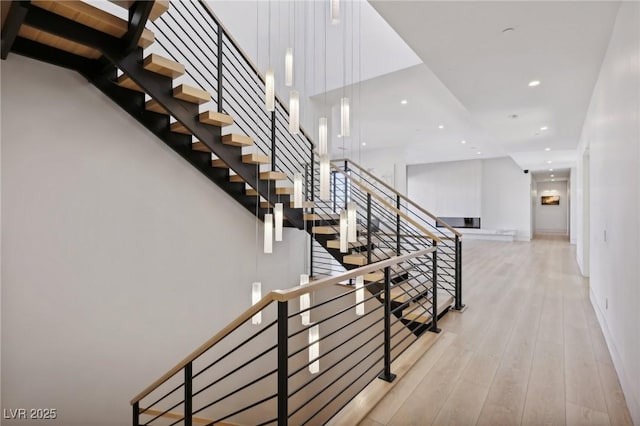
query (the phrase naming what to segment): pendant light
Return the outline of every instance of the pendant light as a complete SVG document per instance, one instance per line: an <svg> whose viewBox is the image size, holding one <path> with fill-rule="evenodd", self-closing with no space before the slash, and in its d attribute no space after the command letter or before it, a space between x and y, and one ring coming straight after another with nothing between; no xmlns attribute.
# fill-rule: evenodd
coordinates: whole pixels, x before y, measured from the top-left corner
<svg viewBox="0 0 640 426"><path fill-rule="evenodd" d="M262 297L261 293L261 282L252 282L252 305L254 305L260 301ZM262 311L261 311L253 315L252 320L252 325L257 325L261 324L262 320Z"/></svg>
<svg viewBox="0 0 640 426"><path fill-rule="evenodd" d="M275 235L275 241L282 241L283 237L283 203L275 203L274 207Z"/></svg>
<svg viewBox="0 0 640 426"><path fill-rule="evenodd" d="M344 96L341 100L341 110L340 108L341 116L341 137L350 137L350 113L349 98Z"/></svg>
<svg viewBox="0 0 640 426"><path fill-rule="evenodd" d="M330 0L330 14L331 24L334 25L338 25L340 22L340 1L338 0Z"/></svg>
<svg viewBox="0 0 640 426"><path fill-rule="evenodd" d="M302 208L303 196L303 187L302 174L298 172L294 173L293 200L293 208Z"/></svg>
<svg viewBox="0 0 640 426"><path fill-rule="evenodd" d="M357 242L357 216L356 203L351 201L347 203L347 213L348 223L347 227L348 235L348 242L353 243Z"/></svg>
<svg viewBox="0 0 640 426"><path fill-rule="evenodd" d="M294 135L299 133L299 92L296 90L290 90L289 117L289 132Z"/></svg>
<svg viewBox="0 0 640 426"><path fill-rule="evenodd" d="M356 288L355 295L356 301L356 305L355 309L356 311L356 315L360 316L364 315L365 311L364 300L364 280L363 275L356 277L355 288Z"/></svg>
<svg viewBox="0 0 640 426"><path fill-rule="evenodd" d="M308 340L309 344L308 355L310 363L308 369L311 374L315 374L319 372L320 368L319 358L320 354L319 347L319 325L316 324L310 327L308 333Z"/></svg>
<svg viewBox="0 0 640 426"><path fill-rule="evenodd" d="M328 155L328 125L326 117L320 117L318 124L318 152L320 156Z"/></svg>
<svg viewBox="0 0 640 426"><path fill-rule="evenodd" d="M329 201L330 195L330 170L329 159L328 154L320 157L320 199L324 201Z"/></svg>
<svg viewBox="0 0 640 426"><path fill-rule="evenodd" d="M347 210L343 209L340 211L339 226L339 230L340 252L345 254L348 250L348 217Z"/></svg>
<svg viewBox="0 0 640 426"><path fill-rule="evenodd" d="M265 104L266 110L270 112L274 111L275 107L275 85L274 72L272 68L268 68L266 72L265 77Z"/></svg>
<svg viewBox="0 0 640 426"><path fill-rule="evenodd" d="M285 86L290 88L293 84L293 48L286 48L285 59Z"/></svg>
<svg viewBox="0 0 640 426"><path fill-rule="evenodd" d="M308 310L310 307L310 293L305 294L301 295L299 300L300 306L300 311L306 310L305 312L301 312L301 324L305 326L310 324L310 311ZM305 285L309 283L309 276L306 274L300 274L300 286Z"/></svg>
<svg viewBox="0 0 640 426"><path fill-rule="evenodd" d="M267 213L264 217L264 253L272 253L273 228L273 214Z"/></svg>

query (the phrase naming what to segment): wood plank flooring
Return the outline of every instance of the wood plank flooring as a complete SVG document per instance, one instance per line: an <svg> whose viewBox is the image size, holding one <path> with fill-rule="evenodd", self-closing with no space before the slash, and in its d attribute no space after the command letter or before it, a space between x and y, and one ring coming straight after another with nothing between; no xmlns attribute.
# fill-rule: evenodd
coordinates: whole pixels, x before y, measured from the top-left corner
<svg viewBox="0 0 640 426"><path fill-rule="evenodd" d="M575 259L575 248L564 239L541 237L530 243L511 243L480 241L463 241L463 264L464 301L468 307L464 313L449 313L439 322L444 334L412 369L368 415L360 426L408 425L633 425L601 331L588 298L588 280L580 275Z"/></svg>

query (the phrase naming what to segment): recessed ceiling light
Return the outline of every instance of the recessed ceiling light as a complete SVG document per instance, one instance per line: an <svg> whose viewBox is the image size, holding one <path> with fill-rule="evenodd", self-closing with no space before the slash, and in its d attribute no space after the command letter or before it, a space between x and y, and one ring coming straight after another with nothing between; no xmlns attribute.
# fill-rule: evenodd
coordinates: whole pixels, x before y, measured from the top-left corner
<svg viewBox="0 0 640 426"><path fill-rule="evenodd" d="M553 178L554 176L554 174L552 174L549 176Z"/></svg>
<svg viewBox="0 0 640 426"><path fill-rule="evenodd" d="M438 125L438 129L444 129L444 125L443 124L439 124L441 125Z"/></svg>
<svg viewBox="0 0 640 426"><path fill-rule="evenodd" d="M553 161L549 160L548 159L547 164L552 164L552 162Z"/></svg>
<svg viewBox="0 0 640 426"><path fill-rule="evenodd" d="M480 155L483 153L480 151L479 151L475 154Z"/></svg>
<svg viewBox="0 0 640 426"><path fill-rule="evenodd" d="M548 147L544 149L546 150L544 151L548 151L547 152L552 150L550 149L552 148Z"/></svg>
<svg viewBox="0 0 640 426"><path fill-rule="evenodd" d="M533 80L528 83L529 88L530 87L535 87L539 85L540 85L540 81L536 80Z"/></svg>
<svg viewBox="0 0 640 426"><path fill-rule="evenodd" d="M551 179L552 182L556 181L554 180L556 179Z"/></svg>
<svg viewBox="0 0 640 426"><path fill-rule="evenodd" d="M544 131L548 130L548 126L544 126L540 127L541 132L542 131Z"/></svg>
<svg viewBox="0 0 640 426"><path fill-rule="evenodd" d="M518 115L516 114L510 114L508 117L512 119L517 119L518 117Z"/></svg>
<svg viewBox="0 0 640 426"><path fill-rule="evenodd" d="M551 169L548 170L551 172L553 172L555 170L551 168Z"/></svg>
<svg viewBox="0 0 640 426"><path fill-rule="evenodd" d="M406 99L402 99L400 103L403 105L406 105L408 103Z"/></svg>
<svg viewBox="0 0 640 426"><path fill-rule="evenodd" d="M362 142L362 146L366 146L366 142Z"/></svg>
<svg viewBox="0 0 640 426"><path fill-rule="evenodd" d="M461 144L465 144L468 142L466 140L462 140L461 143Z"/></svg>

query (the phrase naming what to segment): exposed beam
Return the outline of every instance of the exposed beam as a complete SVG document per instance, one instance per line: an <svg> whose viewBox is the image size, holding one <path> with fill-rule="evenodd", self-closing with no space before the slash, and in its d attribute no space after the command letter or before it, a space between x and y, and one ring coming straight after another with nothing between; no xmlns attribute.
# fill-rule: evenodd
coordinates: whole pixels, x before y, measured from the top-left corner
<svg viewBox="0 0 640 426"><path fill-rule="evenodd" d="M13 1L10 6L8 13L3 24L1 35L0 59L6 59L15 41L21 26L24 21L30 6L30 2L26 1Z"/></svg>

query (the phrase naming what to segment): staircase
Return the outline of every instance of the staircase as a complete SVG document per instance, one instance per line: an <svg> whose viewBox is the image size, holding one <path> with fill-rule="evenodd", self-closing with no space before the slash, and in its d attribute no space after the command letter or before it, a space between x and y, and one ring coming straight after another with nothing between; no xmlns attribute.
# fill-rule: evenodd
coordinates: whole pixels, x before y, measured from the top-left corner
<svg viewBox="0 0 640 426"><path fill-rule="evenodd" d="M331 198L319 199L320 166L312 140L303 130L297 135L290 134L286 126L288 111L279 98L274 112L266 112L263 107L264 79L204 2L112 1L128 13L126 20L81 1L40 1L3 3L2 25L2 58L15 53L75 70L252 213L262 219L282 202L286 226L306 231L310 236L310 285L267 296L133 400L135 424L228 424L229 419L240 419L244 424L273 423L315 423L329 419L375 376L376 362L325 404L318 402L338 378L326 385L315 377L291 393L297 374L314 363L296 359L309 348L311 340L292 353L291 346L301 332L311 331L312 324L289 326L293 317L309 312L324 325L348 312L340 303L355 294L356 302L346 307L368 306L369 314L359 314L347 324L335 324L331 330L354 330L351 338L345 337L335 350L354 342L371 328L356 328L357 324L374 319L384 332L384 344L360 355L363 361L380 352L378 362L384 363L381 378L391 381L390 365L425 331L439 332L437 320L451 308L461 310L461 245L459 233L349 160L335 161L331 166ZM194 409L194 397L208 394L214 385L228 377L217 378L194 393L194 381L251 340L260 341L272 331L276 344L232 368L230 375L268 356L278 367L264 372L248 385L237 385L231 393ZM228 413L213 406L229 404L229 400L265 380L276 381L278 393ZM349 202L357 205L357 236L341 250L339 213ZM239 335L247 340L233 344L219 359L195 374L194 367L205 354L219 350L218 342ZM293 314L288 301L331 288L338 293ZM293 182L295 174L302 174L305 200L300 207L292 204ZM155 401L143 401L182 372L185 380ZM238 331L258 313L273 320L259 331ZM313 397L295 409L289 409L301 395ZM368 350L366 341L347 356ZM336 310L333 314L315 315L330 306ZM177 388L184 388L184 399L176 398ZM358 361L347 370L359 371ZM269 306L277 306L277 312L268 313Z"/></svg>

